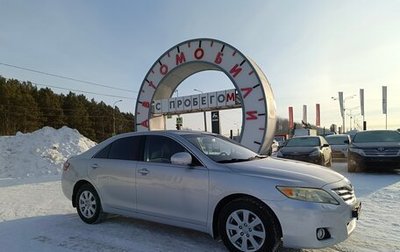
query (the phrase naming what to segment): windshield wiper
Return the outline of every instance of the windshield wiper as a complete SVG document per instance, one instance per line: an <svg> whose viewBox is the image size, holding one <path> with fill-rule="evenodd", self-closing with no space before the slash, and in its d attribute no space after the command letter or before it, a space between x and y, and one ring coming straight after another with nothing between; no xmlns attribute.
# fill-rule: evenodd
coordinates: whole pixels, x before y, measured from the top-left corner
<svg viewBox="0 0 400 252"><path fill-rule="evenodd" d="M228 163L243 162L253 160L253 158L244 159L240 159L234 158L235 159L231 159L216 161L219 163Z"/></svg>
<svg viewBox="0 0 400 252"><path fill-rule="evenodd" d="M241 159L237 158L230 159L217 161L219 163L229 163L242 162L251 161L257 159L262 159L268 157L264 155L256 155L256 156L245 159Z"/></svg>

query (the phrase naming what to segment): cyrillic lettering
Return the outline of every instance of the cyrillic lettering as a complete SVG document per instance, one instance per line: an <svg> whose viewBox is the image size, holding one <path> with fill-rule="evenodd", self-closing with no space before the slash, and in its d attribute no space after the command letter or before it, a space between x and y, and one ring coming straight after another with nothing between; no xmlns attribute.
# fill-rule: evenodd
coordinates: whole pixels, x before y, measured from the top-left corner
<svg viewBox="0 0 400 252"><path fill-rule="evenodd" d="M164 64L163 63L160 67L160 72L163 76L164 75L168 73L168 66Z"/></svg>
<svg viewBox="0 0 400 252"><path fill-rule="evenodd" d="M248 111L245 113L249 116L245 118L247 119L245 120L256 120L257 118L257 111Z"/></svg>
<svg viewBox="0 0 400 252"><path fill-rule="evenodd" d="M241 88L241 92L242 91L246 92L244 93L243 98L245 98L250 94L253 89L252 87L247 87L249 88Z"/></svg>
<svg viewBox="0 0 400 252"><path fill-rule="evenodd" d="M203 58L204 54L204 50L201 48L197 48L194 53L194 57L199 60L199 59Z"/></svg>
<svg viewBox="0 0 400 252"><path fill-rule="evenodd" d="M185 56L183 52L179 53L181 54L176 54L176 65L182 64L182 63L186 62Z"/></svg>
<svg viewBox="0 0 400 252"><path fill-rule="evenodd" d="M236 77L242 70L241 66L240 68L238 64L237 64L231 68L230 73L234 76L232 77Z"/></svg>
<svg viewBox="0 0 400 252"><path fill-rule="evenodd" d="M217 64L221 64L222 62L223 57L222 59L223 53L222 52L218 52L218 55L217 53L215 60L213 61Z"/></svg>

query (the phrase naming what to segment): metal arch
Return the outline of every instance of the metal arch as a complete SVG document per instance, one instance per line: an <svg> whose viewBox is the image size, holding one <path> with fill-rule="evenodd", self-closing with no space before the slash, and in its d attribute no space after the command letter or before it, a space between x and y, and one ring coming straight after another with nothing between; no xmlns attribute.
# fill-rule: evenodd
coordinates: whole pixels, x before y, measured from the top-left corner
<svg viewBox="0 0 400 252"><path fill-rule="evenodd" d="M247 57L234 47L222 41L206 38L193 39L182 42L172 47L162 54L152 66L146 75L142 83L137 101L135 110L136 130L141 131L163 128L164 122L164 117L152 117L151 108L151 104L153 100L170 98L177 87L187 78L196 73L203 71L215 70L225 73L234 85L242 101L242 129L240 138L240 142L254 151L261 153L265 153L271 145L275 129L276 119L276 107L272 89L266 77L257 64ZM217 64L217 57L215 48L212 49L213 44L222 46L220 50L222 52L225 48L231 55L226 56L222 55L222 59L228 61L228 65ZM235 79L237 73L233 70L238 70L245 62L248 69L247 76L241 82ZM202 48L208 55L199 59L195 58L195 54L198 48ZM178 65L178 57L183 51L189 58ZM257 96L252 98L254 102L246 102L246 99L249 94ZM234 61L236 56L241 60L240 66ZM176 56L176 65L172 64L174 56ZM163 76L162 69L167 69L167 73ZM258 109L254 109L254 103L258 103ZM244 83L257 80L257 83ZM247 87L248 84L255 85ZM143 106L144 102L148 107ZM204 46L207 42L209 46ZM152 83L155 79L157 83ZM215 61L209 60L215 58Z"/></svg>

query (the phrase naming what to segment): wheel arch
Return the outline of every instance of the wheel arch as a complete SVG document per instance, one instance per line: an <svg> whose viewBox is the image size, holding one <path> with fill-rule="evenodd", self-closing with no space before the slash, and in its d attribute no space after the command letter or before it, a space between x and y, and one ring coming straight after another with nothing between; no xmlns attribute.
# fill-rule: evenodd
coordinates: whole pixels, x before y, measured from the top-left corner
<svg viewBox="0 0 400 252"><path fill-rule="evenodd" d="M73 207L76 207L76 195L80 187L86 184L89 185L95 189L95 188L89 181L85 180L80 180L76 183L75 184L73 190L72 199L72 203Z"/></svg>
<svg viewBox="0 0 400 252"><path fill-rule="evenodd" d="M277 223L279 235L281 237L283 236L282 229L280 222L278 218L274 212L269 206L259 199L253 196L246 194L232 194L225 197L219 201L215 208L213 213L212 228L212 234L214 239L218 239L220 236L220 234L218 226L219 217L220 213L224 206L225 206L230 202L234 200L241 199L251 199L256 201L265 206L266 208L274 219L275 223Z"/></svg>

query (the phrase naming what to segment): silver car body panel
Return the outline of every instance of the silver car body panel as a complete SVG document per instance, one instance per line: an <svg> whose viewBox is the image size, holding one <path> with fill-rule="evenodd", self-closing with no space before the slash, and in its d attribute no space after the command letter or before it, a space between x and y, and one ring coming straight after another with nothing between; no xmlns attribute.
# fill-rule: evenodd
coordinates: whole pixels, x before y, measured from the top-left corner
<svg viewBox="0 0 400 252"><path fill-rule="evenodd" d="M63 172L62 179L62 189L67 198L72 200L73 189L78 181L85 180L92 184L99 194L105 212L114 213L206 232L214 237L213 228L214 212L219 202L229 196L237 194L252 196L264 202L275 214L281 226L284 246L296 248L317 248L329 246L345 240L350 234L355 226L351 213L355 201L351 204L347 203L331 189L350 185L346 178L339 174L324 167L296 161L271 158L271 157L253 161L223 164L216 163L189 142L180 136L181 132L159 132L129 133L117 136L103 142L84 153L68 160L70 167L68 172ZM138 161L108 160L91 158L101 149L116 139L121 137L142 134L161 135L171 137L180 143L201 162L201 166L186 166ZM277 190L275 186L289 186L322 188L339 201L339 205L315 203L289 199ZM316 240L316 228L327 227L333 237L322 241ZM93 168L94 163L98 165Z"/></svg>

